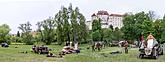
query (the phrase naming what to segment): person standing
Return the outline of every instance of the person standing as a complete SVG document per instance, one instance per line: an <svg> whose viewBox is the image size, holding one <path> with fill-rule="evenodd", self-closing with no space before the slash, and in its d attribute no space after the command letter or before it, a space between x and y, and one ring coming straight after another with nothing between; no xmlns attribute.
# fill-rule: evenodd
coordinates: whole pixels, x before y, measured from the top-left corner
<svg viewBox="0 0 165 62"><path fill-rule="evenodd" d="M145 42L144 37L142 34L140 38L140 43L139 47L140 49L144 49L146 46Z"/></svg>
<svg viewBox="0 0 165 62"><path fill-rule="evenodd" d="M77 54L81 52L80 51L78 47L78 42L75 42L74 46L74 50L75 50Z"/></svg>
<svg viewBox="0 0 165 62"><path fill-rule="evenodd" d="M125 48L125 53L128 54L128 42L126 40L124 43L124 48L125 46L124 50Z"/></svg>

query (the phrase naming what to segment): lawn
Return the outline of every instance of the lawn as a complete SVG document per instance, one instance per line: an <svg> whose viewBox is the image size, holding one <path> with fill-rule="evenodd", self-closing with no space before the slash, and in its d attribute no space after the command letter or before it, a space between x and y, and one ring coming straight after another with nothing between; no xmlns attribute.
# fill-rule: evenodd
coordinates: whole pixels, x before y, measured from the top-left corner
<svg viewBox="0 0 165 62"><path fill-rule="evenodd" d="M129 48L129 54L123 54L125 53L119 54L113 54L115 55L110 54L110 52L120 50L118 47L107 47L100 52L96 51L98 52L93 52L90 50L88 50L86 49L87 45L80 46L81 50L81 53L79 54L72 54L66 55L62 58L49 58L45 56L47 55L42 55L36 54L31 52L31 46L33 45L10 45L10 47L8 48L4 48L0 47L0 62L164 62L165 60L165 55L158 57L160 58L156 60L154 59L148 59L150 58L142 59L138 59L137 57L138 53L138 49L136 48ZM52 53L57 54L62 48L62 46L54 45L49 45L48 47L53 49ZM22 51L28 51L28 53L27 54L23 53L18 53ZM19 48L14 48L17 47Z"/></svg>

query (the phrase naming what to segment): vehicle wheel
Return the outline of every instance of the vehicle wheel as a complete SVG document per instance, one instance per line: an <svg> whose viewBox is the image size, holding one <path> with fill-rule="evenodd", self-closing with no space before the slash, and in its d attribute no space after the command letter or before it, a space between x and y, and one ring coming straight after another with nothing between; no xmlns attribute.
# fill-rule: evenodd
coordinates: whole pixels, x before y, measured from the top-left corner
<svg viewBox="0 0 165 62"><path fill-rule="evenodd" d="M143 59L144 55L140 54L139 57L141 59Z"/></svg>
<svg viewBox="0 0 165 62"><path fill-rule="evenodd" d="M163 55L163 51L162 50L161 55Z"/></svg>
<svg viewBox="0 0 165 62"><path fill-rule="evenodd" d="M159 55L158 57L158 52L154 57L154 59L158 59Z"/></svg>
<svg viewBox="0 0 165 62"><path fill-rule="evenodd" d="M153 59L158 59L158 55L153 57L155 58Z"/></svg>

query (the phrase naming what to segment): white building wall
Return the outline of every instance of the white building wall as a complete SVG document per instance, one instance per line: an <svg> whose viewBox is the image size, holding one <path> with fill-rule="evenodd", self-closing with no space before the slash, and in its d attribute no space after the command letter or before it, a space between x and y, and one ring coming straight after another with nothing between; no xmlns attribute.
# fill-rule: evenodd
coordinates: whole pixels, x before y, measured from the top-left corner
<svg viewBox="0 0 165 62"><path fill-rule="evenodd" d="M92 21L86 21L86 25L89 30L92 30Z"/></svg>
<svg viewBox="0 0 165 62"><path fill-rule="evenodd" d="M122 22L123 17L115 16L110 16L109 19L109 23L108 21L109 24L107 25L112 25L114 29L115 28L118 27L120 29L123 25L123 20Z"/></svg>

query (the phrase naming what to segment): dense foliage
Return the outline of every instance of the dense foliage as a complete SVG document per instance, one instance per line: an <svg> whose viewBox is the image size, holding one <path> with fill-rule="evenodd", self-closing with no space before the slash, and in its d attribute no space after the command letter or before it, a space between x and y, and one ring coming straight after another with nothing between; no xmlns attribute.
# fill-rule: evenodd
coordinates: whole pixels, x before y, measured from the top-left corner
<svg viewBox="0 0 165 62"><path fill-rule="evenodd" d="M155 19L154 16L156 14L151 13L151 11L148 12L150 13L141 12L134 14L127 14L125 15L123 20L124 26L122 27L122 31L124 34L124 39L131 40L139 40L139 38L142 34L145 38L150 34L151 34L159 41L164 41L164 40L163 36L164 37L163 33L165 32L164 27L165 27L164 24L164 17L163 20L159 19Z"/></svg>

